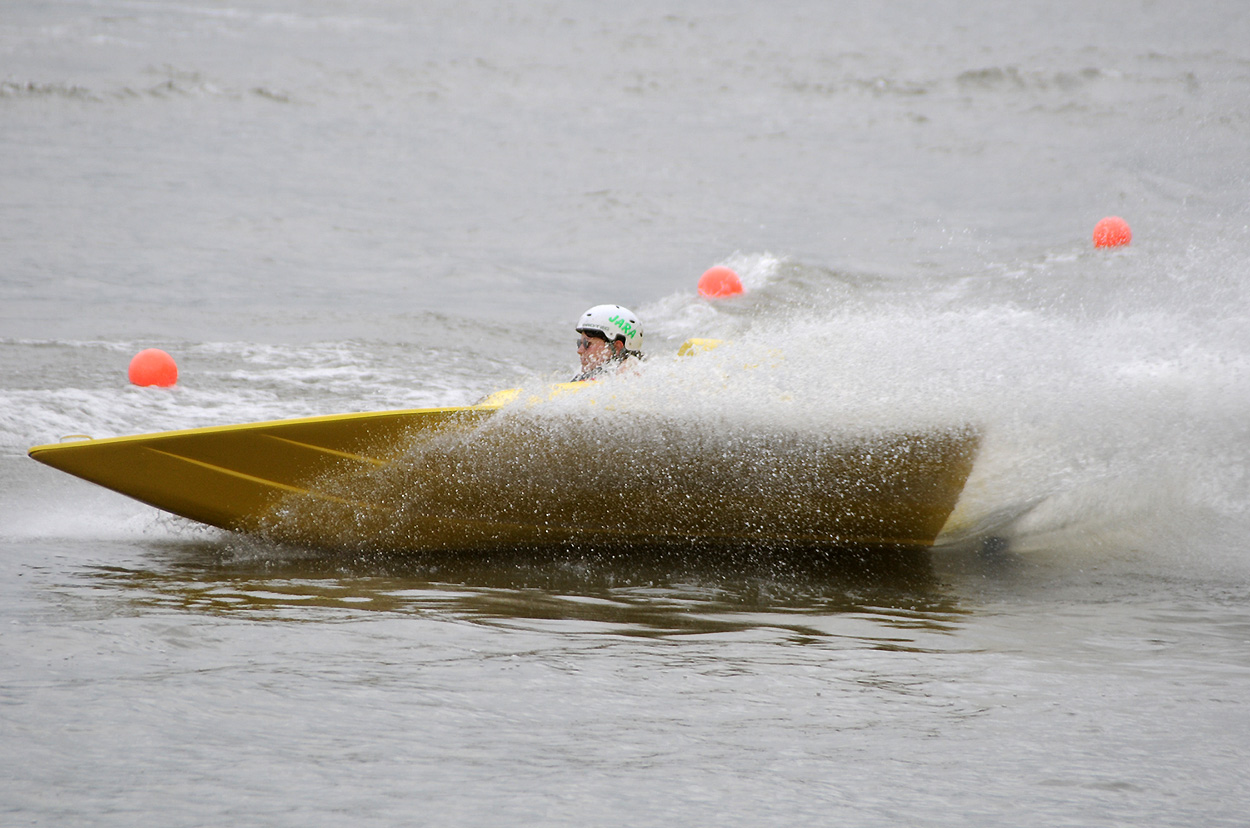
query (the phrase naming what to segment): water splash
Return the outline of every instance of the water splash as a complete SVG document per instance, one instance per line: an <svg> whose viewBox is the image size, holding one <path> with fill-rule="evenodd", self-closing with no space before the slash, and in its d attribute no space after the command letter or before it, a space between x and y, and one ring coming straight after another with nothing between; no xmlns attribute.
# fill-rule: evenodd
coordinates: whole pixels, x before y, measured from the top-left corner
<svg viewBox="0 0 1250 828"><path fill-rule="evenodd" d="M701 389L719 381L729 391L716 399L735 416L813 427L895 427L907 423L970 422L984 429L985 442L951 528L953 538L1005 534L1022 547L1043 543L1159 549L1182 543L1218 548L1250 527L1250 428L1243 413L1250 407L1250 328L1240 262L1245 260L1245 232L1177 251L1150 249L1095 255L1085 250L1055 251L1009 267L990 263L982 272L903 279L845 273L783 260L769 261L769 273L742 302L714 304L690 297L672 297L643 310L643 316L684 335L725 336L733 343L679 368L650 366L645 382L680 384L679 404L694 416L711 416Z"/></svg>

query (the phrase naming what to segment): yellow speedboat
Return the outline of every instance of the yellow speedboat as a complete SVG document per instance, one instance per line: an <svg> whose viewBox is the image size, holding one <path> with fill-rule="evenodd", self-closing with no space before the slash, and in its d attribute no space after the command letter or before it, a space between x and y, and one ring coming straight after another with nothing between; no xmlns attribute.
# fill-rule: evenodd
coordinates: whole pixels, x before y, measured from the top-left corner
<svg viewBox="0 0 1250 828"><path fill-rule="evenodd" d="M31 458L166 511L212 526L330 549L486 551L496 549L585 544L616 546L678 542L723 546L738 544L814 544L833 547L923 547L932 545L953 510L972 467L980 436L973 428L837 437L745 429L720 430L672 417L600 417L592 430L559 416L542 416L519 404L500 414L510 395L504 392L473 406L348 414L50 444L29 449Z"/></svg>

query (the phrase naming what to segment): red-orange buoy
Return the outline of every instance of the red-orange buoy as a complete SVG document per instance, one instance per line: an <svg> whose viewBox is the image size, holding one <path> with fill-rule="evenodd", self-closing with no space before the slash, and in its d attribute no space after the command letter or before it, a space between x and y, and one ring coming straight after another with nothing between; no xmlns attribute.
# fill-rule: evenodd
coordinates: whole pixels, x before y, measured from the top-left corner
<svg viewBox="0 0 1250 828"><path fill-rule="evenodd" d="M738 274L728 267L720 266L715 266L703 273L698 282L698 291L703 297L716 298L737 295L742 293L744 289Z"/></svg>
<svg viewBox="0 0 1250 828"><path fill-rule="evenodd" d="M132 359L129 366L128 375L130 382L138 386L151 386L170 387L176 384L178 376L178 368L173 358L163 350L151 348L140 351Z"/></svg>
<svg viewBox="0 0 1250 828"><path fill-rule="evenodd" d="M1113 247L1127 245L1131 240L1132 235L1130 227L1125 220L1117 216L1108 216L1097 223L1093 232L1094 247Z"/></svg>

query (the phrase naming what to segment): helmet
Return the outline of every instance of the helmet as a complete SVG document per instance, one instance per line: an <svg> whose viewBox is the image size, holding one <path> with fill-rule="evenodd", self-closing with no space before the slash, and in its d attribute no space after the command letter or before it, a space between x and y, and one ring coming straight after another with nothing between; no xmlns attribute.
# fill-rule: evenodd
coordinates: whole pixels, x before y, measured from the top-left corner
<svg viewBox="0 0 1250 828"><path fill-rule="evenodd" d="M581 333L595 332L602 335L609 342L617 340L623 341L627 352L640 352L643 332L641 323L633 312L619 305L598 305L587 310L579 320L575 330Z"/></svg>

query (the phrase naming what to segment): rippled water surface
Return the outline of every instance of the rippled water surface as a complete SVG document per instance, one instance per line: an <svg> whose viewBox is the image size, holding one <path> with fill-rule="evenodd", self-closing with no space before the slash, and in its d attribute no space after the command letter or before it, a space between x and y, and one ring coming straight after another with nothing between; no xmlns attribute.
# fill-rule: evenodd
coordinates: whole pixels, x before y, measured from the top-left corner
<svg viewBox="0 0 1250 828"><path fill-rule="evenodd" d="M916 3L664 4L371 2L19 0L0 9L0 817L2 825L1059 825L1244 825L1250 737L1250 343L1246 273L1250 255L1250 22L1238 3ZM78 433L97 437L340 412L470 404L500 387L538 389L575 371L573 319L597 302L627 303L644 320L647 371L614 387L613 423L575 399L550 401L527 416L613 458L657 459L642 416L708 435L808 435L975 426L984 437L961 501L933 552L881 554L749 545L735 550L565 548L500 556L316 552L199 528L30 461L25 449ZM130 355L152 345L176 355L182 375L175 389L139 389L124 381ZM747 293L718 303L697 297L697 275L718 263L741 272ZM1116 213L1134 227L1128 248L1093 250L1093 223ZM690 336L726 339L715 352L679 361L676 348Z"/></svg>

